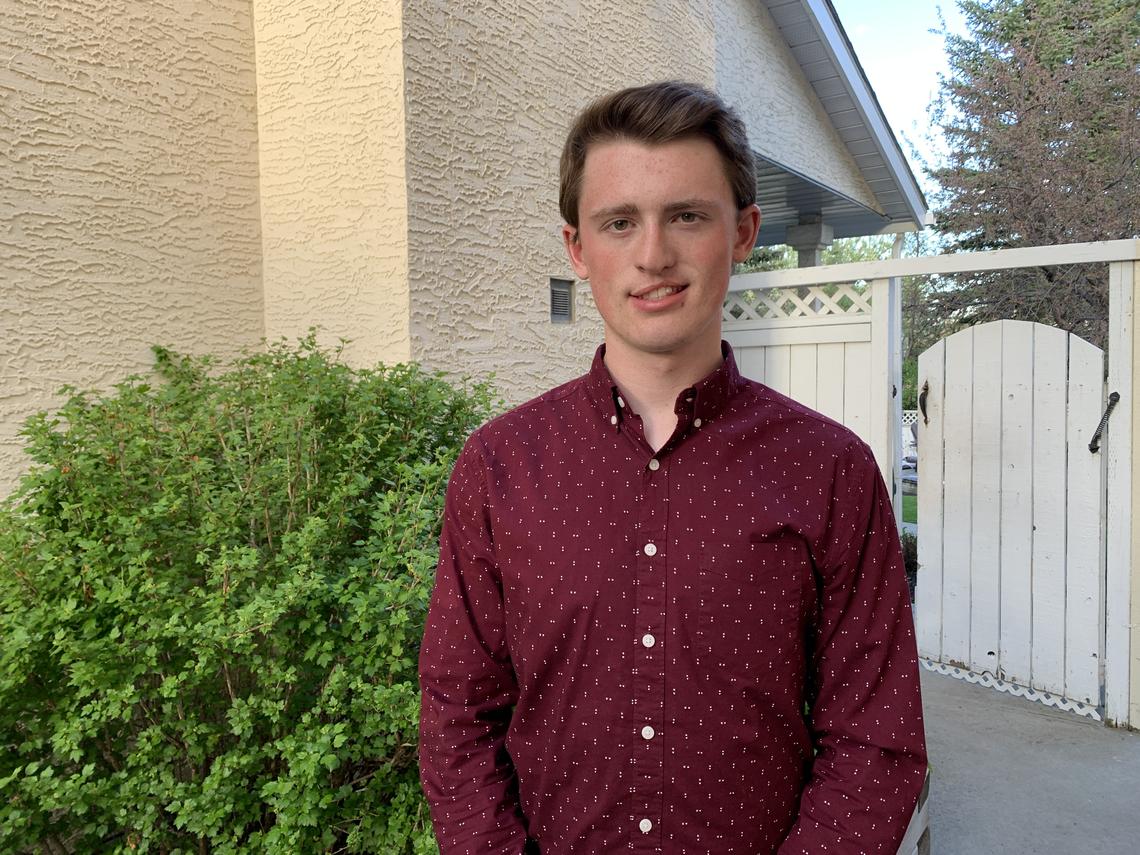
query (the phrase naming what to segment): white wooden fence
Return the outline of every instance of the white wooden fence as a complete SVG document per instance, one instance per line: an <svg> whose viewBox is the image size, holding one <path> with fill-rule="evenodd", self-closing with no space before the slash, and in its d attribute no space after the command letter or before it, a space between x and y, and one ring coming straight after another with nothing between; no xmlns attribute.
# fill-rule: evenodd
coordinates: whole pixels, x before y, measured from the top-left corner
<svg viewBox="0 0 1140 855"><path fill-rule="evenodd" d="M898 383L898 307L896 283L904 276L979 272L1022 267L1108 262L1110 274L1110 327L1108 389L1122 396L1102 444L1106 467L1103 568L1103 685L1100 709L1108 723L1140 727L1140 539L1132 526L1132 497L1140 488L1140 467L1134 460L1132 436L1140 420L1140 405L1133 394L1133 369L1140 349L1134 317L1135 289L1140 286L1140 241L1131 240L868 262L734 276L725 310L725 336L740 353L743 372L815 407L854 428L871 446L889 483L896 483L900 415L892 387ZM985 498L998 508L1010 499L996 492L1001 485L991 485ZM868 283L864 288L833 292L833 283ZM919 485L929 482L920 466ZM922 590L924 568L920 567L918 589ZM920 545L924 519L920 509ZM865 304L856 306L856 291ZM916 616L921 631L924 614Z"/></svg>

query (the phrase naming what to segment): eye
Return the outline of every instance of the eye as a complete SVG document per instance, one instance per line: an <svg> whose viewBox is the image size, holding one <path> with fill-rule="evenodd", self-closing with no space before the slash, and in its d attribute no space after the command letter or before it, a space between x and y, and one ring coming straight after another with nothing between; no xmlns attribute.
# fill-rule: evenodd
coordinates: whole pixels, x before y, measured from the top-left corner
<svg viewBox="0 0 1140 855"><path fill-rule="evenodd" d="M610 231L619 232L623 232L629 229L631 225L630 221L627 219L617 219L610 222L607 227Z"/></svg>
<svg viewBox="0 0 1140 855"><path fill-rule="evenodd" d="M689 211L685 211L678 214L678 219L683 223L695 223L699 221L700 217L696 212Z"/></svg>

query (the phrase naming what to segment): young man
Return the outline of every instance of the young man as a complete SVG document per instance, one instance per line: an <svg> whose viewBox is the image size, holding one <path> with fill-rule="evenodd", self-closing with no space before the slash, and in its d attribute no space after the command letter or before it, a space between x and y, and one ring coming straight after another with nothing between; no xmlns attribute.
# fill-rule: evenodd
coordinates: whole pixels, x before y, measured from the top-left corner
<svg viewBox="0 0 1140 855"><path fill-rule="evenodd" d="M889 499L869 449L847 429L739 374L729 348L721 342L721 310L733 264L748 256L759 228L752 160L741 121L711 93L695 85L664 83L617 92L594 103L574 122L563 154L560 197L566 249L577 276L589 280L606 332L589 373L487 424L470 437L449 484L439 566L422 652L421 771L441 852L564 855L611 853L895 853L915 805L926 769L915 645L897 535Z"/></svg>

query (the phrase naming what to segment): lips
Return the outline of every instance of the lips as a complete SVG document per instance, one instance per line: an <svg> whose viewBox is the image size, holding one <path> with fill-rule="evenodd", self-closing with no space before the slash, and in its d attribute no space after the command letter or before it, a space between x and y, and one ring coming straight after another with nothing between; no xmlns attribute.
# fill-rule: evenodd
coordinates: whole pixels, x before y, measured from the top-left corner
<svg viewBox="0 0 1140 855"><path fill-rule="evenodd" d="M685 289L686 285L657 285L632 295L635 298L647 302L658 302L667 298Z"/></svg>

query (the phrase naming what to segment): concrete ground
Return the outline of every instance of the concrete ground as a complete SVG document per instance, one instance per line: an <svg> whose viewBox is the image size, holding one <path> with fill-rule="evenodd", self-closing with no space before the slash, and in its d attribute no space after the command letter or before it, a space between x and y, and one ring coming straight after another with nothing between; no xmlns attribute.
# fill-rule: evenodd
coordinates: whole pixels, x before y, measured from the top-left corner
<svg viewBox="0 0 1140 855"><path fill-rule="evenodd" d="M923 669L922 680L928 749L932 770L929 810L932 855L1009 855L1025 853L1111 853L1140 855L1140 733L1115 730L1079 716Z"/></svg>

